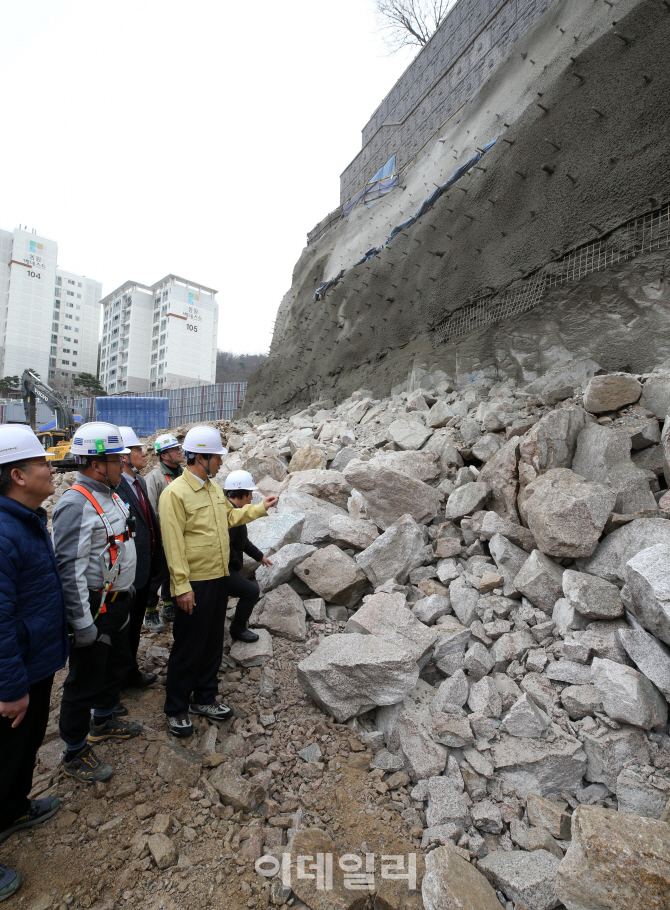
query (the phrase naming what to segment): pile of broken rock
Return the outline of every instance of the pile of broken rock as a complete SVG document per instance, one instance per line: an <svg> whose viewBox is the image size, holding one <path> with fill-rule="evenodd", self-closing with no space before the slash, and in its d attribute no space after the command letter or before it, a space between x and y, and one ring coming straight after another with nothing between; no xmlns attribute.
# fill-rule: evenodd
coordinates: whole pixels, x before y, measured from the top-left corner
<svg viewBox="0 0 670 910"><path fill-rule="evenodd" d="M522 388L510 381L454 390L443 375L425 377L420 388L380 402L361 390L339 405L323 400L288 418L235 421L219 482L233 469L250 469L264 494L281 494L277 512L249 526L250 538L272 558L272 568L248 563L264 593L251 622L265 631L256 647L234 645L230 654L241 662L261 662L272 653L272 634L304 641L307 622L338 621L340 632L324 636L297 673L305 692L338 722L347 722L373 749L380 782L406 783L428 856L423 891L425 907L450 906L447 850L475 863L503 899L531 909L666 906L670 889L670 738L667 724L670 683L670 494L665 493L670 475L670 371L661 368L650 375L604 374L594 362L581 360Z"/></svg>

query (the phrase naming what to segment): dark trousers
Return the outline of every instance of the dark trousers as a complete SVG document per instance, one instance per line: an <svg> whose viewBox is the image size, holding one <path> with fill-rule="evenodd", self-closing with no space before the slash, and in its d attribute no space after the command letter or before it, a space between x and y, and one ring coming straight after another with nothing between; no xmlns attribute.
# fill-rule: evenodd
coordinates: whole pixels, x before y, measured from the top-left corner
<svg viewBox="0 0 670 910"><path fill-rule="evenodd" d="M53 678L53 674L46 679L31 686L29 692L29 705L26 713L20 724L12 730L13 719L0 717L0 829L8 827L29 809L28 795L32 787L32 778L38 750L42 743L48 722L50 699Z"/></svg>
<svg viewBox="0 0 670 910"><path fill-rule="evenodd" d="M176 606L173 628L174 640L168 663L166 685L165 714L172 715L187 713L191 702L197 704L211 704L215 702L218 689L217 675L222 659L224 630L229 590L229 577L221 577L213 580L191 582L196 602L191 615Z"/></svg>
<svg viewBox="0 0 670 910"><path fill-rule="evenodd" d="M239 571L231 570L229 578L229 596L239 598L234 617L231 623L230 631L233 636L245 630L254 607L260 598L260 589L256 583L246 578Z"/></svg>
<svg viewBox="0 0 670 910"><path fill-rule="evenodd" d="M85 740L90 728L90 710L95 709L102 713L111 712L118 702L122 685L128 674L133 660L129 645L128 628L129 613L133 603L133 596L127 592L119 592L115 600L106 603L106 611L95 620L99 636L97 641L88 647L70 648L69 671L64 684L60 715L60 736L68 746L76 746ZM92 614L96 614L99 596L94 592L89 592Z"/></svg>
<svg viewBox="0 0 670 910"><path fill-rule="evenodd" d="M132 665L125 683L131 684L140 672L137 660L137 656L143 623L146 611L150 601L156 602L155 594L152 596L149 583L141 589L136 589L134 602L130 610L128 629L128 637L132 661Z"/></svg>

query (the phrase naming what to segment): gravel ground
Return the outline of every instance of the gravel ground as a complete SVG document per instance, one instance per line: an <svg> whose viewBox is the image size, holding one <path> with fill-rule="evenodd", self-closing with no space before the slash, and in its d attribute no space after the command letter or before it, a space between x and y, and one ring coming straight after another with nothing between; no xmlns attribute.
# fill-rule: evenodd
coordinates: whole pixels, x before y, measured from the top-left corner
<svg viewBox="0 0 670 910"><path fill-rule="evenodd" d="M168 734L162 710L165 660L172 634L144 635L140 646L146 668L159 672L159 684L145 691L129 690L122 695L131 717L145 724L143 735L127 743L109 743L95 748L100 757L114 765L115 775L107 784L84 785L62 775L58 768L62 746L56 729L64 671L56 676L49 727L35 773L33 796L54 794L62 798L62 810L43 825L10 838L0 846L0 861L20 871L26 883L5 907L109 910L124 907L163 910L211 907L254 908L271 904L271 882L256 874L253 863L262 851L280 852L292 830L319 826L331 835L339 853L418 854L418 870L423 870L422 852L418 848L423 821L405 786L388 790L382 771L370 771L371 750L346 726L336 724L304 695L296 680L296 663L318 644L319 636L341 630L343 623L308 623L308 641L298 644L274 637L274 657L266 666L276 672L275 689L268 699L259 698L260 668L221 667L220 690L235 716L212 731L207 720L195 717L195 735L181 744L202 751L205 765L216 765L223 750L244 752L245 776L260 774L269 787L266 801L249 815L212 803L201 788L166 782L156 773L161 744L176 741ZM146 845L147 835L165 832L176 849L176 863L160 871ZM297 754L298 750L317 742L324 756L320 763L306 763ZM265 728L259 724L260 715L272 712L276 720ZM273 903L285 906L282 896L273 894ZM292 896L290 906L298 909L302 903Z"/></svg>

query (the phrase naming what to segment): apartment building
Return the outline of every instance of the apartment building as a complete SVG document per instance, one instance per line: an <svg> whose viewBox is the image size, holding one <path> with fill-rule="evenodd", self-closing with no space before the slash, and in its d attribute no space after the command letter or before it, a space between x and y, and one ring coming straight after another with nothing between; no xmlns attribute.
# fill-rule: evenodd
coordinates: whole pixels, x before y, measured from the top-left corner
<svg viewBox="0 0 670 910"><path fill-rule="evenodd" d="M56 385L68 384L73 375L83 372L96 374L100 319L99 304L102 288L101 283L57 267L58 249L56 241L45 238L23 228L18 228L11 232L0 230L0 376L21 374L25 368L32 368Z"/></svg>
<svg viewBox="0 0 670 910"><path fill-rule="evenodd" d="M215 381L218 320L218 304L215 299L216 291L174 275L169 275L150 287L133 281L126 282L102 300L103 320L100 365L100 380L109 393L132 392L149 392L170 388L210 384Z"/></svg>

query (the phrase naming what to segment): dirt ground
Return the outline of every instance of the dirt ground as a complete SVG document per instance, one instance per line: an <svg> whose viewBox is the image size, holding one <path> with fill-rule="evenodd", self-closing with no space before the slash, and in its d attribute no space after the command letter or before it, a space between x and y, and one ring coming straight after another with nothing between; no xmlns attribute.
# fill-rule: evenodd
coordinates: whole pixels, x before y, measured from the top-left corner
<svg viewBox="0 0 670 910"><path fill-rule="evenodd" d="M334 723L302 693L296 679L296 664L317 645L320 636L341 630L342 623L308 623L308 641L299 644L274 637L274 658L266 665L276 673L275 690L269 698L259 697L260 668L223 667L218 688L235 716L212 732L205 718L194 718L195 735L180 744L202 752L205 777L225 750L241 752L246 775L260 775L268 787L267 799L250 815L213 803L201 788L166 782L157 774L159 749L164 742L177 742L169 735L162 710L166 659L172 633L144 634L140 647L145 669L159 672L159 683L147 690L127 690L122 696L131 718L144 722L144 734L130 742L96 745L96 753L115 768L114 776L107 784L85 785L63 775L58 768L63 746L56 730L64 670L56 676L50 723L35 772L33 796L58 795L63 808L44 824L10 838L0 846L0 861L21 872L26 884L4 906L43 910L138 908L161 910L225 907L234 910L284 904L278 879L269 880L256 873L253 863L263 851L280 855L290 829L317 827L326 831L335 842L337 853L376 854L376 886L380 886L379 855L416 853L420 871L423 867L422 851L418 847L422 823L406 786L388 790L381 771L369 771L373 754L348 727ZM148 835L165 832L176 849L176 863L160 871L146 845ZM296 752L316 742L324 754L320 763L306 763ZM293 896L288 903L294 908L305 906ZM263 728L259 716L267 723L271 711L276 719Z"/></svg>

